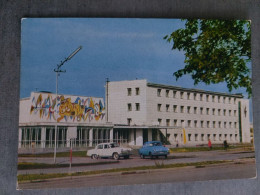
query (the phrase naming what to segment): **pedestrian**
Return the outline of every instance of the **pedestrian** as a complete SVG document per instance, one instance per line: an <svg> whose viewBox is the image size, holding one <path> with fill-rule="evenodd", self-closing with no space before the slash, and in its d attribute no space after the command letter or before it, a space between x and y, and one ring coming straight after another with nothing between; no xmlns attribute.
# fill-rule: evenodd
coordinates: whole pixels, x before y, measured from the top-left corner
<svg viewBox="0 0 260 195"><path fill-rule="evenodd" d="M226 140L225 139L223 145L224 143L224 149L227 150L228 146L228 144Z"/></svg>
<svg viewBox="0 0 260 195"><path fill-rule="evenodd" d="M211 151L212 148L212 144L210 139L208 139L208 146Z"/></svg>
<svg viewBox="0 0 260 195"><path fill-rule="evenodd" d="M178 146L178 142L177 140L176 147L177 149L179 145Z"/></svg>

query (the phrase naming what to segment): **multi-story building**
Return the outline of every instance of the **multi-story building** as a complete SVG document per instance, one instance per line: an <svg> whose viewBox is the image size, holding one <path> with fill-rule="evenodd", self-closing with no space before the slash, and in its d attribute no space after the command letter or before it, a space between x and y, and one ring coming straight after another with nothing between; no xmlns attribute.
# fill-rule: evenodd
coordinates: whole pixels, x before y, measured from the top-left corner
<svg viewBox="0 0 260 195"><path fill-rule="evenodd" d="M150 140L159 139L158 135L164 136L164 139L172 144L178 143L179 144L193 145L206 144L209 138L214 143L221 143L225 140L231 143L250 142L249 104L249 99L243 99L242 94L231 94L214 92L195 89L191 89L173 86L149 83L145 80L135 80L131 81L107 82L107 121L112 122L119 133L124 133L131 144L141 145L145 141Z"/></svg>
<svg viewBox="0 0 260 195"><path fill-rule="evenodd" d="M71 145L79 147L90 147L101 142L109 142L114 141L122 143L126 143L133 146L142 146L145 141L160 140L168 144L176 144L190 146L206 144L209 138L213 144L223 143L224 139L231 143L250 143L249 100L243 98L242 94L232 94L222 93L150 83L145 80L134 80L130 81L106 82L106 109L103 98L66 95L59 95L43 92L32 92L30 98L20 99L19 136L19 148L37 147L38 148L53 148L55 143L55 126L57 126L56 141L58 148L65 148Z"/></svg>

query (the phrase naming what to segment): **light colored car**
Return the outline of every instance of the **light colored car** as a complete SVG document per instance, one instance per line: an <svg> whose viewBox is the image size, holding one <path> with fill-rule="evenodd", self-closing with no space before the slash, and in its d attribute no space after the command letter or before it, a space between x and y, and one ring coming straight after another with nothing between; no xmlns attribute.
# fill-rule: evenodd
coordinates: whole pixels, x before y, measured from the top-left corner
<svg viewBox="0 0 260 195"><path fill-rule="evenodd" d="M168 154L169 156L169 149L163 146L161 142L159 141L149 141L144 144L142 148L139 149L139 154L141 158L146 158L144 157L149 156L151 158L155 157L158 158L160 156L164 156L166 159Z"/></svg>
<svg viewBox="0 0 260 195"><path fill-rule="evenodd" d="M87 156L89 156L93 159L97 159L103 157L111 157L117 160L121 157L123 157L126 159L128 159L131 154L131 148L127 148L121 147L116 143L103 143L99 144L93 149L87 151Z"/></svg>

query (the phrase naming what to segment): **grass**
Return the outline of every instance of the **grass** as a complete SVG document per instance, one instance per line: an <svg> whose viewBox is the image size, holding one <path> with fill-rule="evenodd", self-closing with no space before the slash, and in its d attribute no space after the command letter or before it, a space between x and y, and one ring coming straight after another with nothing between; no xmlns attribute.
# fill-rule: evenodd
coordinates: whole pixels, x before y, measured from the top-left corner
<svg viewBox="0 0 260 195"><path fill-rule="evenodd" d="M53 164L39 163L23 162L19 162L18 165L18 170L38 169L56 168L65 168L70 166L70 164ZM83 166L100 165L104 164L108 164L119 163L119 161L105 161L103 162L84 163L74 163L73 162L72 167Z"/></svg>
<svg viewBox="0 0 260 195"><path fill-rule="evenodd" d="M164 165L163 163L156 165L156 164L152 166L143 166L127 168L108 169L106 170L99 170L84 172L77 172L69 174L70 173L61 173L41 174L28 174L18 175L17 178L19 183L27 181L31 181L31 182L39 180L49 179L56 178L60 178L70 176L84 176L109 173L124 172L122 173L133 172L143 170L149 170L173 168L183 167L190 166L200 167L204 167L207 165L218 164L230 162L232 161L226 161L220 160L222 161L207 161L203 162L187 163L182 163L170 164Z"/></svg>
<svg viewBox="0 0 260 195"><path fill-rule="evenodd" d="M54 153L41 153L39 154L18 154L18 157L44 157L42 158L47 157L53 157L54 155ZM86 151L73 151L72 153L72 157L86 157ZM62 152L56 153L56 157L70 157L70 153L69 151L67 152Z"/></svg>

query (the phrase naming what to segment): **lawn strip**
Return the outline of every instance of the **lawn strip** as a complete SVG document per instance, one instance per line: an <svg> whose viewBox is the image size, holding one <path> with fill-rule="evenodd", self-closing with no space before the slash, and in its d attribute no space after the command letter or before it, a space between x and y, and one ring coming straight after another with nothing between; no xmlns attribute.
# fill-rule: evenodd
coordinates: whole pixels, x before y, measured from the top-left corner
<svg viewBox="0 0 260 195"><path fill-rule="evenodd" d="M70 164L55 164L37 163L23 162L19 162L18 165L18 170L38 169L58 168L70 167ZM106 164L110 164L119 163L119 161L106 161L104 162L83 163L74 163L73 162L72 167L83 166L101 165Z"/></svg>
<svg viewBox="0 0 260 195"><path fill-rule="evenodd" d="M70 176L84 176L100 174L108 173L125 172L130 172L142 170L149 170L160 169L175 168L191 166L204 166L216 164L220 164L229 162L233 162L231 161L225 160L221 160L219 161L208 161L200 162L188 163L184 163L168 164L166 165L162 163L158 163L152 166L143 166L137 167L123 168L111 169L103 170L99 170L83 172L77 172L69 174L67 173L60 173L40 174L25 174L19 175L17 176L18 180L19 183L27 181L31 182L37 180L41 180L48 179L65 177Z"/></svg>
<svg viewBox="0 0 260 195"><path fill-rule="evenodd" d="M39 153L35 154L18 154L18 157L40 157L38 158L43 157L53 157L54 153ZM86 157L86 151L75 151L73 152L72 153L72 157ZM69 151L67 152L60 152L56 154L56 157L70 157L70 153Z"/></svg>

